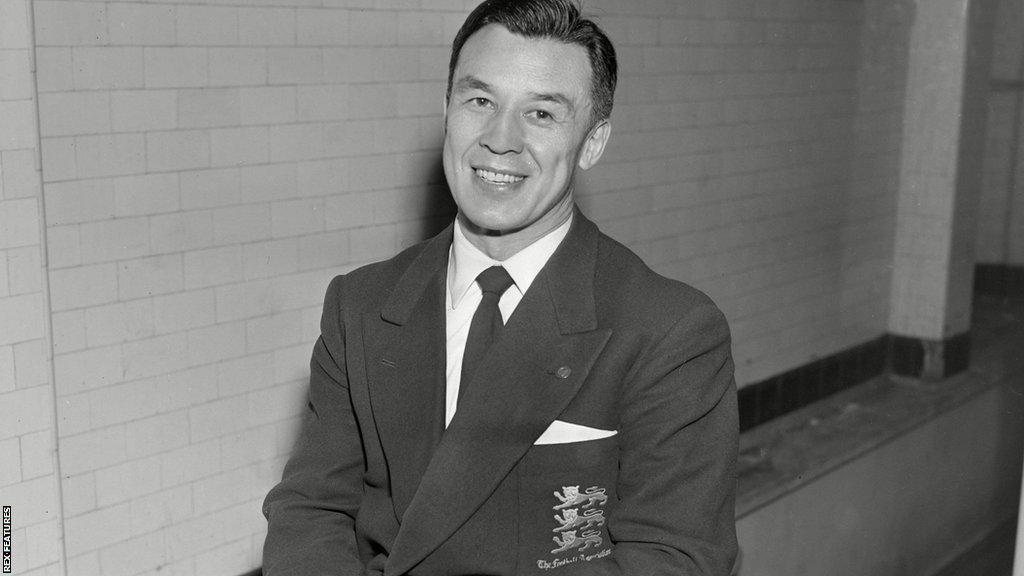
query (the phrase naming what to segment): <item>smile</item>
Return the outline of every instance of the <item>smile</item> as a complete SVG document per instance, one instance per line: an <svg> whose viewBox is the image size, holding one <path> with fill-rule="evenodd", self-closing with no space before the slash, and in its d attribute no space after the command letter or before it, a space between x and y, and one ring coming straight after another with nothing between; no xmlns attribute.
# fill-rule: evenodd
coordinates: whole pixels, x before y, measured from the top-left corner
<svg viewBox="0 0 1024 576"><path fill-rule="evenodd" d="M512 174L503 173L477 168L474 171L478 177L488 182L498 184L512 184L520 182L525 179L525 177Z"/></svg>

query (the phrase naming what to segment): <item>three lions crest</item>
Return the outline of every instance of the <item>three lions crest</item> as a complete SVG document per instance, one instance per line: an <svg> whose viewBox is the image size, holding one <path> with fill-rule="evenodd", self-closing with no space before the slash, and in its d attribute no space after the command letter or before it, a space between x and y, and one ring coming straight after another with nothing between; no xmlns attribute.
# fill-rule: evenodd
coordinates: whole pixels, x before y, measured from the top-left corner
<svg viewBox="0 0 1024 576"><path fill-rule="evenodd" d="M560 554L574 549L585 550L592 547L596 548L601 546L603 542L599 528L605 524L605 519L603 507L607 501L606 489L595 486L588 487L582 493L578 486L563 486L561 491L552 493L561 502L553 506L553 510L562 512L553 516L558 524L552 531L561 533L561 537L556 536L551 539L558 546L550 552Z"/></svg>

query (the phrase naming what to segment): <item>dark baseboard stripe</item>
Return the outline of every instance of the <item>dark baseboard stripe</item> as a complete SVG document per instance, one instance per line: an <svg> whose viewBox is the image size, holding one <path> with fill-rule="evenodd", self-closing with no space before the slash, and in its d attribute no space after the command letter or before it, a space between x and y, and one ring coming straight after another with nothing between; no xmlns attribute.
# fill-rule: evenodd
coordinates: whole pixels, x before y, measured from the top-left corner
<svg viewBox="0 0 1024 576"><path fill-rule="evenodd" d="M969 362L971 341L969 331L941 340L933 340L893 335L890 338L889 360L891 373L931 381L946 378L967 369Z"/></svg>
<svg viewBox="0 0 1024 576"><path fill-rule="evenodd" d="M242 576L262 576L262 570L260 567L249 572L247 572L241 575Z"/></svg>
<svg viewBox="0 0 1024 576"><path fill-rule="evenodd" d="M738 392L739 402L740 430L744 431L887 372L928 381L938 380L965 371L969 365L971 340L968 332L937 341L893 335L885 335L756 383L743 386Z"/></svg>
<svg viewBox="0 0 1024 576"><path fill-rule="evenodd" d="M980 294L1004 297L1015 295L1024 295L1024 265L994 264L975 264L974 289L975 294Z"/></svg>
<svg viewBox="0 0 1024 576"><path fill-rule="evenodd" d="M744 431L886 372L890 337L884 335L874 339L759 382L743 386L739 391L740 430Z"/></svg>

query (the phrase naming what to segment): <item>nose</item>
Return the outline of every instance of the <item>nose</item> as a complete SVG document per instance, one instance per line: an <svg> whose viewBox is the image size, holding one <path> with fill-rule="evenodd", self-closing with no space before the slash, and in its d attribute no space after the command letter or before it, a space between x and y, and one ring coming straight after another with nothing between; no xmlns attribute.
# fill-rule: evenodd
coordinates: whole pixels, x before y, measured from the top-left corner
<svg viewBox="0 0 1024 576"><path fill-rule="evenodd" d="M516 115L509 111L502 111L491 117L480 138L480 145L486 148L495 154L520 153L523 147L523 139L522 128Z"/></svg>

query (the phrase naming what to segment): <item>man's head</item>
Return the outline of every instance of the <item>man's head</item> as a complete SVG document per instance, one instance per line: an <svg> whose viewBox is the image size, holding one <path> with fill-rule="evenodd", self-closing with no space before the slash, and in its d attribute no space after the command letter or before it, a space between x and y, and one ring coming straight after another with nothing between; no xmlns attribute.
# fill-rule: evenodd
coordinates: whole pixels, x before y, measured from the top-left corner
<svg viewBox="0 0 1024 576"><path fill-rule="evenodd" d="M572 184L575 169L588 169L600 158L610 133L609 115L615 81L615 56L608 38L592 23L579 17L577 9L567 0L487 0L470 15L454 42L446 104L445 135L443 158L446 177L470 240L497 259L509 256L567 220L573 209Z"/></svg>
<svg viewBox="0 0 1024 576"><path fill-rule="evenodd" d="M594 123L610 118L617 80L617 59L612 43L602 30L592 21L582 17L578 8L572 0L484 0L467 18L454 39L450 59L446 97L450 99L454 73L465 43L473 34L489 24L497 24L517 35L529 38L546 38L580 46L586 50L591 68L590 88Z"/></svg>

